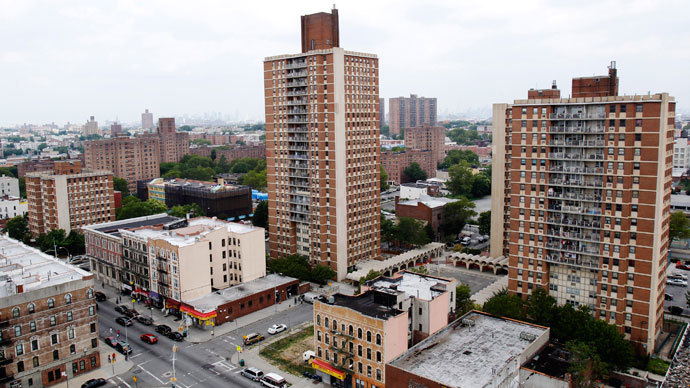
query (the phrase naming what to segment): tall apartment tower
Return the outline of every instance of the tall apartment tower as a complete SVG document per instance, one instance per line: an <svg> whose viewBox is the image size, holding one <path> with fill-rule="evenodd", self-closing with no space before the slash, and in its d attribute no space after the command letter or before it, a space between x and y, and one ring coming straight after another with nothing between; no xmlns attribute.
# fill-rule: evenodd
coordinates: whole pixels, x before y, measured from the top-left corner
<svg viewBox="0 0 690 388"><path fill-rule="evenodd" d="M145 112L141 114L142 118L141 117L142 124L142 128L151 129L154 127L153 117L152 113L150 113L148 109L145 109Z"/></svg>
<svg viewBox="0 0 690 388"><path fill-rule="evenodd" d="M572 98L561 98L558 88L529 91L526 100L515 100L513 104L495 104L493 110L494 145L493 162L491 256L506 255L509 259L509 291L523 297L542 286L561 304L588 306L596 317L616 325L641 353L651 353L661 331L667 262L675 106L674 98L665 93L628 96L618 96L618 80L614 61L608 75L572 79Z"/></svg>
<svg viewBox="0 0 690 388"><path fill-rule="evenodd" d="M82 130L83 135L86 136L98 134L100 134L99 128L98 126L98 122L96 121L94 116L90 116L90 119L83 125Z"/></svg>
<svg viewBox="0 0 690 388"><path fill-rule="evenodd" d="M380 108L379 117L379 124L380 128L382 128L386 125L385 114L385 98L380 98L379 103L379 110Z"/></svg>
<svg viewBox="0 0 690 388"><path fill-rule="evenodd" d="M432 98L418 97L412 93L409 98L403 97L389 98L389 119L390 135L399 134L401 129L426 125L435 126L437 122L437 98Z"/></svg>
<svg viewBox="0 0 690 388"><path fill-rule="evenodd" d="M171 162L179 162L183 156L189 153L189 134L186 132L176 132L175 122L175 118L160 118L158 124L157 131L157 135L160 140L160 163Z"/></svg>
<svg viewBox="0 0 690 388"><path fill-rule="evenodd" d="M445 127L436 126L422 125L422 126L407 128L404 134L406 148L425 150L431 151L433 157L434 169L436 168L436 163L443 161L445 157L445 151L444 147L445 143Z"/></svg>
<svg viewBox="0 0 690 388"><path fill-rule="evenodd" d="M84 142L84 158L86 167L90 169L111 171L117 177L127 180L130 192L135 194L137 189L136 182L142 180L150 180L160 176L160 139L155 136L130 138L125 136L120 136L115 138L90 141Z"/></svg>
<svg viewBox="0 0 690 388"><path fill-rule="evenodd" d="M349 269L359 260L380 258L379 115L378 60L376 55L347 51L338 46L338 14L335 8L331 14L321 13L302 16L302 53L269 57L264 60L267 171L268 175L270 251L271 257L282 257L292 254L307 255L312 263L328 265L337 271L337 279L343 279Z"/></svg>
<svg viewBox="0 0 690 388"><path fill-rule="evenodd" d="M118 123L113 123L115 124L111 124L111 137L115 137L121 135L122 135L122 125Z"/></svg>

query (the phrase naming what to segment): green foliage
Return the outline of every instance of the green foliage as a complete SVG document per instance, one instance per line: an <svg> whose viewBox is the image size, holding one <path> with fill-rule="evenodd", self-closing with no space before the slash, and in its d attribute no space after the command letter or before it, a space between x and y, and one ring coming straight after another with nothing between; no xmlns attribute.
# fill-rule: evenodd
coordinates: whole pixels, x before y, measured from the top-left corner
<svg viewBox="0 0 690 388"><path fill-rule="evenodd" d="M381 226L381 237L382 241L388 243L392 243L396 240L396 236L395 223L382 215L381 216L380 224Z"/></svg>
<svg viewBox="0 0 690 388"><path fill-rule="evenodd" d="M265 133L263 136L262 134L259 138L260 141L264 141L265 143L266 137Z"/></svg>
<svg viewBox="0 0 690 388"><path fill-rule="evenodd" d="M114 190L119 191L121 192L123 196L125 196L129 195L129 190L128 183L125 179L117 177L113 177L114 186Z"/></svg>
<svg viewBox="0 0 690 388"><path fill-rule="evenodd" d="M462 160L461 162L449 168L448 172L449 174L449 179L447 183L447 188L453 195L460 196L468 196L471 194L474 176L468 163Z"/></svg>
<svg viewBox="0 0 690 388"><path fill-rule="evenodd" d="M395 228L396 232L396 242L405 244L416 247L430 243L430 240L425 231L423 222L410 217L400 217Z"/></svg>
<svg viewBox="0 0 690 388"><path fill-rule="evenodd" d="M36 240L36 244L42 252L49 252L56 255L68 253L73 256L85 253L85 240L83 235L75 230L73 230L67 235L64 229L55 229L46 234L40 234ZM60 248L66 248L67 252L63 249Z"/></svg>
<svg viewBox="0 0 690 388"><path fill-rule="evenodd" d="M210 158L214 161L215 161L217 157L217 154L216 149L214 149L211 151Z"/></svg>
<svg viewBox="0 0 690 388"><path fill-rule="evenodd" d="M485 175L480 173L473 176L471 193L473 197L478 198L491 194L491 183L490 178Z"/></svg>
<svg viewBox="0 0 690 388"><path fill-rule="evenodd" d="M687 217L683 211L676 211L671 214L670 220L669 231L669 237L670 241L677 240L681 240L690 238L690 221Z"/></svg>
<svg viewBox="0 0 690 388"><path fill-rule="evenodd" d="M461 232L469 219L477 215L473 209L475 208L475 204L466 198L461 197L458 201L446 204L445 207L445 218L441 228L444 234L449 235L456 235Z"/></svg>
<svg viewBox="0 0 690 388"><path fill-rule="evenodd" d="M225 173L229 172L231 167L229 162L228 162L226 157L223 153L223 155L221 155L220 159L216 161L216 171L220 173Z"/></svg>
<svg viewBox="0 0 690 388"><path fill-rule="evenodd" d="M479 166L479 159L477 154L470 150L450 150L442 163L440 167L446 169L463 161L467 162L471 166Z"/></svg>
<svg viewBox="0 0 690 388"><path fill-rule="evenodd" d="M91 134L87 136L83 136L83 135L79 137L79 140L82 141L98 140L103 138L104 137L98 134Z"/></svg>
<svg viewBox="0 0 690 388"><path fill-rule="evenodd" d="M511 318L520 320L524 320L525 316L524 304L523 300L519 296L510 294L505 290L498 292L488 300L485 303L483 307L483 311L493 315Z"/></svg>
<svg viewBox="0 0 690 388"><path fill-rule="evenodd" d="M268 226L268 201L265 200L258 202L258 203L253 213L252 221L253 225L258 227L267 228Z"/></svg>
<svg viewBox="0 0 690 388"><path fill-rule="evenodd" d="M177 129L180 131L192 131L193 128L195 128L195 126L185 125L182 126Z"/></svg>
<svg viewBox="0 0 690 388"><path fill-rule="evenodd" d="M414 266L410 268L408 268L409 271L421 274L429 274L429 272L427 268L423 265L419 266Z"/></svg>
<svg viewBox="0 0 690 388"><path fill-rule="evenodd" d="M22 177L18 179L18 184L21 198L27 198L26 189L26 184L25 177Z"/></svg>
<svg viewBox="0 0 690 388"><path fill-rule="evenodd" d="M297 344L302 343L308 338L314 336L314 326L311 325L294 334L282 338L268 345L262 347L259 353L261 357L270 360L271 364L278 366L282 370L284 370L296 376L303 376L304 371L314 374L315 370L305 363L297 361L293 358L286 357L285 350Z"/></svg>
<svg viewBox="0 0 690 388"><path fill-rule="evenodd" d="M244 185L249 186L253 189L261 191L265 189L267 185L267 175L265 167L263 170L259 171L254 170L250 171L240 179L240 183Z"/></svg>
<svg viewBox="0 0 690 388"><path fill-rule="evenodd" d="M568 370L572 375L575 387L584 388L593 386L592 376L595 368L601 364L600 360L594 349L585 342L577 341L571 341L566 344L566 350L571 354L570 362L570 366Z"/></svg>
<svg viewBox="0 0 690 388"><path fill-rule="evenodd" d="M128 196L122 200L122 207L116 211L116 216L117 220L127 219L137 217L163 213L167 212L167 206L155 199L150 199L143 202L134 196Z"/></svg>
<svg viewBox="0 0 690 388"><path fill-rule="evenodd" d="M12 238L24 242L28 242L30 239L30 235L28 223L28 216L26 215L14 217L8 220L3 230L3 232L8 234L10 238Z"/></svg>
<svg viewBox="0 0 690 388"><path fill-rule="evenodd" d="M191 144L200 145L210 145L212 144L210 140L199 138L190 141Z"/></svg>
<svg viewBox="0 0 690 388"><path fill-rule="evenodd" d="M176 205L171 208L168 212L170 215L181 218L185 218L187 214L190 214L190 217L195 217L205 215L203 211L197 203L192 203L190 204L180 205Z"/></svg>
<svg viewBox="0 0 690 388"><path fill-rule="evenodd" d="M469 285L460 283L456 288L456 311L457 315L462 315L473 309L474 302L471 298L471 290Z"/></svg>
<svg viewBox="0 0 690 388"><path fill-rule="evenodd" d="M430 241L434 241L436 238L436 234L433 229L433 228L430 223L427 223L424 227L424 231L426 235Z"/></svg>
<svg viewBox="0 0 690 388"><path fill-rule="evenodd" d="M479 233L483 235L488 235L490 234L491 226L491 211L486 211L481 213L480 212L478 219Z"/></svg>
<svg viewBox="0 0 690 388"><path fill-rule="evenodd" d="M388 179L388 175L382 165L380 165L380 190L383 191L387 190L389 188Z"/></svg>
<svg viewBox="0 0 690 388"><path fill-rule="evenodd" d="M469 121L461 120L452 120L442 124L440 124L444 127L448 129L462 127L469 127L471 123Z"/></svg>
<svg viewBox="0 0 690 388"><path fill-rule="evenodd" d="M401 152L405 151L406 147L404 146L395 146L391 148L391 151L395 153L400 152Z"/></svg>
<svg viewBox="0 0 690 388"><path fill-rule="evenodd" d="M427 180L427 173L422 169L418 163L414 162L407 167L402 171L407 181L411 182L415 182L421 180Z"/></svg>
<svg viewBox="0 0 690 388"><path fill-rule="evenodd" d="M380 134L387 136L391 135L390 134L390 127L387 125L385 125L380 128Z"/></svg>
<svg viewBox="0 0 690 388"><path fill-rule="evenodd" d="M39 152L45 149L46 148L48 148L48 145L45 143L40 143L37 148Z"/></svg>
<svg viewBox="0 0 690 388"><path fill-rule="evenodd" d="M282 258L271 259L268 261L267 268L270 273L277 273L296 278L303 281L311 281L323 284L328 280L333 278L337 274L329 267L320 265L316 265L312 268L307 257L295 254Z"/></svg>
<svg viewBox="0 0 690 388"><path fill-rule="evenodd" d="M69 152L69 148L65 146L57 146L59 147L54 147L54 150L59 153L62 154L66 154Z"/></svg>
<svg viewBox="0 0 690 388"><path fill-rule="evenodd" d="M0 176L3 175L10 177L17 177L17 175L16 171L12 171L12 169L7 167L0 167Z"/></svg>
<svg viewBox="0 0 690 388"><path fill-rule="evenodd" d="M482 136L480 136L476 130L471 130L460 128L456 128L446 132L446 134L451 140L459 145L474 145L478 142L482 140Z"/></svg>
<svg viewBox="0 0 690 388"><path fill-rule="evenodd" d="M648 371L658 375L665 376L666 373L670 365L669 363L661 359L657 358L651 358L648 363L646 368Z"/></svg>
<svg viewBox="0 0 690 388"><path fill-rule="evenodd" d="M546 326L552 326L555 317L557 304L556 299L549 295L547 290L543 288L536 288L528 297L525 305L526 307L526 314L529 319L534 322L539 322L539 324Z"/></svg>
<svg viewBox="0 0 690 388"><path fill-rule="evenodd" d="M378 277L382 276L382 273L374 270L370 270L367 274L366 276L360 278L359 283L360 286L370 280L372 280Z"/></svg>

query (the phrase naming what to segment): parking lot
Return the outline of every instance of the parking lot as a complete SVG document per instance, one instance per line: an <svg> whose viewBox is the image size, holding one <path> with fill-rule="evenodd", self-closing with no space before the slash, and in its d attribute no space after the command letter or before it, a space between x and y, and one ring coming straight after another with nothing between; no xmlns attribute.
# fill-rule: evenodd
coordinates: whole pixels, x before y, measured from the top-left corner
<svg viewBox="0 0 690 388"><path fill-rule="evenodd" d="M669 294L673 297L673 300L665 300L664 304L664 308L667 312L671 306L678 306L684 309L683 314L688 315L690 312L690 306L687 305L686 292L690 291L690 288L676 285L672 285L667 283L666 288L666 293ZM674 263L669 262L669 268L667 274L669 275L675 273L683 274L690 278L690 271L676 269Z"/></svg>

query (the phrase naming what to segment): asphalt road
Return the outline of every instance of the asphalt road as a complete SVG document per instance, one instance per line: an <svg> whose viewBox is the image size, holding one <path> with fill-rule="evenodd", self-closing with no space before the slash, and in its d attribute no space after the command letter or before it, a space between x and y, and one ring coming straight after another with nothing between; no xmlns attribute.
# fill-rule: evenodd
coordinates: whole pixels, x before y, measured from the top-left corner
<svg viewBox="0 0 690 388"><path fill-rule="evenodd" d="M188 388L193 387L255 387L259 385L243 377L239 373L243 368L239 367L236 347L242 342L242 336L250 332L257 332L267 336L266 331L273 324L284 323L291 327L313 319L313 305L306 303L259 321L245 328L234 330L224 335L220 335L205 343L197 343L179 342L175 363L176 387ZM137 377L138 387L158 387L170 384L172 373L172 349L174 342L166 337L158 336L154 326L145 326L137 322L128 328L126 334L133 349L130 359L136 364L130 371L109 380L109 387L116 386L134 388L133 376ZM115 332L120 329L120 338L125 338L125 331L123 326L118 325L114 320L120 315L115 312L113 302L99 302L99 328L101 340L110 335L110 327ZM152 345L146 344L139 339L140 335L146 333L157 334L159 343ZM117 357L124 357L119 352ZM233 323L226 323L223 325L233 325Z"/></svg>

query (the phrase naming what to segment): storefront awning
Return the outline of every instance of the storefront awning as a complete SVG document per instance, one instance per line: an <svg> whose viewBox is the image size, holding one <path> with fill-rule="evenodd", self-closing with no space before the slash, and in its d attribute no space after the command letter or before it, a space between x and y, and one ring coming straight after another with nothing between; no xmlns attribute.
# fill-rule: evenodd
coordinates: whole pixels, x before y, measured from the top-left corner
<svg viewBox="0 0 690 388"><path fill-rule="evenodd" d="M210 312L204 313L198 311L193 308L190 307L185 305L182 305L179 310L188 314L193 317L203 321L204 320L208 320L216 317L217 315L216 311L215 310Z"/></svg>
<svg viewBox="0 0 690 388"><path fill-rule="evenodd" d="M166 308L173 308L178 309L180 306L180 302L176 301L172 299L166 299Z"/></svg>
<svg viewBox="0 0 690 388"><path fill-rule="evenodd" d="M317 358L310 359L311 366L315 369L334 377L340 380L345 380L346 373L335 368L326 362L321 360Z"/></svg>

